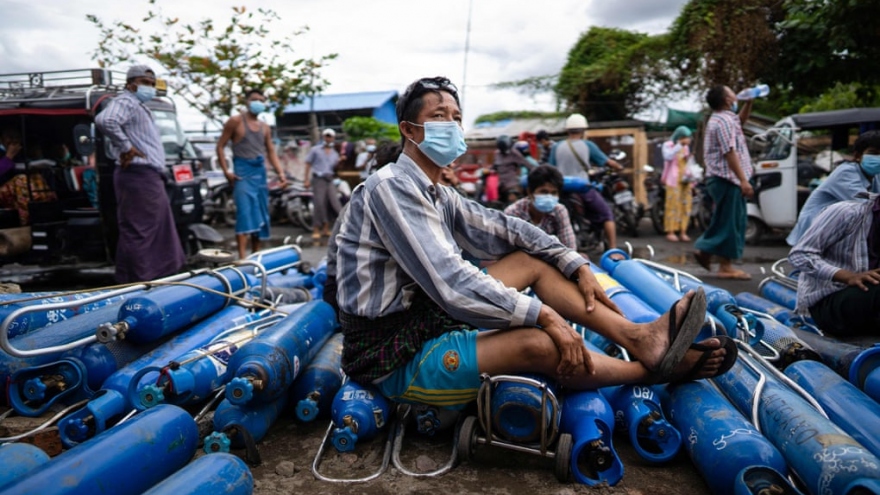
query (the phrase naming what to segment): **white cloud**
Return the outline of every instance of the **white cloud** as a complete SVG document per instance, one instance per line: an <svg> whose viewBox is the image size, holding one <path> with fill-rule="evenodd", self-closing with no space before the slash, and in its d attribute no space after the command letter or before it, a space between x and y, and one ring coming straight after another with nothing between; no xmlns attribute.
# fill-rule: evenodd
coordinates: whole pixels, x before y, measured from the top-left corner
<svg viewBox="0 0 880 495"><path fill-rule="evenodd" d="M295 39L294 59L338 52L339 56L322 73L331 83L328 93L395 89L401 92L411 80L428 75L445 75L461 86L464 69L464 51L470 0L450 0L441 3L398 0L300 0L293 2L249 1L248 8L273 8L283 20L272 24L275 34L288 34L307 24L311 30ZM533 109L553 110L553 100L547 96L534 100L512 91L490 90L489 84L554 73L564 65L568 50L591 25L604 25L649 32L662 32L677 15L685 0L629 0L625 2L562 0L526 4L528 8L503 0L473 0L464 111L467 123L482 114L503 110ZM150 6L145 1L109 2L102 0L42 0L38 5L20 0L5 0L4 30L0 34L0 54L4 61L4 73L91 67L90 53L98 43L98 30L86 20L86 14L95 14L107 22L119 20L138 25ZM167 14L189 23L210 16L221 22L229 18L231 7L243 4L240 0L194 0L174 2L159 0L157 5ZM201 117L188 111L183 121L188 128L201 129Z"/></svg>

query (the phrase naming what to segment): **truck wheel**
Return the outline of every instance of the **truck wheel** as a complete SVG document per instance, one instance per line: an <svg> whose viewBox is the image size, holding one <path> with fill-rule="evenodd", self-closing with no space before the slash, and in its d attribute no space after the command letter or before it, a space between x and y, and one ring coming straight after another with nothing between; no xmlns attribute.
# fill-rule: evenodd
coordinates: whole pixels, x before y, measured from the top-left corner
<svg viewBox="0 0 880 495"><path fill-rule="evenodd" d="M754 217L748 217L745 233L745 242L750 245L754 245L758 244L766 228L765 223Z"/></svg>

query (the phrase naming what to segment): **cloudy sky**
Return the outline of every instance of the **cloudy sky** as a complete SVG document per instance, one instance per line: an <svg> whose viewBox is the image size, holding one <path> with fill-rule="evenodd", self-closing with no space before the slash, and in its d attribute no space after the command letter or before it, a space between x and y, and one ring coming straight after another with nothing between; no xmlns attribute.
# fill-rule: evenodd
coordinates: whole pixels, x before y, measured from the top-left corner
<svg viewBox="0 0 880 495"><path fill-rule="evenodd" d="M272 29L293 31L306 24L310 29L306 34L295 38L293 59L337 52L338 56L323 72L331 84L326 93L389 90L402 91L410 81L422 76L445 75L461 87L464 76L465 46L470 0L447 0L439 3L410 0L289 0L284 2L257 0L190 0L182 1L156 0L164 13L190 23L211 16L221 22L230 18L231 6L266 7L277 10L283 21L271 24ZM548 96L535 99L514 92L490 89L492 83L557 73L565 63L567 53L581 34L593 26L617 27L654 34L666 31L687 0L627 0L619 3L605 0L549 0L525 3L529 9L518 6L524 3L501 0L474 0L471 17L470 46L464 90L464 111L466 124L481 114L504 110L552 110L555 102ZM103 0L3 0L4 26L0 34L0 57L3 73L93 67L90 53L98 42L98 30L85 19L86 14L96 14L105 21L122 20L137 25L148 9L146 0L110 2ZM190 111L182 118L187 129L201 129L202 117Z"/></svg>

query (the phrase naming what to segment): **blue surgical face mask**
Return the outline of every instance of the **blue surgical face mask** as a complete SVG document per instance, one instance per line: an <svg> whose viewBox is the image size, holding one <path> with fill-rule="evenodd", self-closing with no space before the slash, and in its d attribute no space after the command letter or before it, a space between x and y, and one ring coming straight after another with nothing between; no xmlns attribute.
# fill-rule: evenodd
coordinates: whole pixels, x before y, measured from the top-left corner
<svg viewBox="0 0 880 495"><path fill-rule="evenodd" d="M554 195L548 194L540 194L534 196L533 204L538 211L544 213L548 213L552 211L558 203L558 197Z"/></svg>
<svg viewBox="0 0 880 495"><path fill-rule="evenodd" d="M731 107L731 111L735 113L737 113L738 109L738 102L736 101L734 101Z"/></svg>
<svg viewBox="0 0 880 495"><path fill-rule="evenodd" d="M155 87L144 85L138 85L135 94L136 98L143 103L145 103L153 99L156 95L156 91Z"/></svg>
<svg viewBox="0 0 880 495"><path fill-rule="evenodd" d="M252 114L257 115L266 111L266 104L261 101L255 100L248 103L248 109Z"/></svg>
<svg viewBox="0 0 880 495"><path fill-rule="evenodd" d="M861 167L864 172L868 175L873 176L880 174L880 155L866 154L861 157Z"/></svg>
<svg viewBox="0 0 880 495"><path fill-rule="evenodd" d="M430 121L422 125L409 122L410 124L424 128L424 139L420 144L410 139L425 155L439 167L445 167L449 165L457 158L465 153L467 148L461 127L456 121L442 121L438 122Z"/></svg>

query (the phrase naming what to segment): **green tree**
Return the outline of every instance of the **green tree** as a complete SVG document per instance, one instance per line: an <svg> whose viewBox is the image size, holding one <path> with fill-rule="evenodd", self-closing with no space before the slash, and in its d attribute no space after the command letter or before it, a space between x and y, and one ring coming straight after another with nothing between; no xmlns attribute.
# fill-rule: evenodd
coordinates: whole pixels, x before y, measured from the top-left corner
<svg viewBox="0 0 880 495"><path fill-rule="evenodd" d="M322 92L330 84L320 76L320 69L337 55L329 54L316 59L293 58L293 37L276 38L270 35L271 24L280 20L278 14L269 9L248 10L244 7L235 7L228 23L222 25L209 18L187 24L165 15L155 5L157 0L148 0L148 13L137 26L118 21L106 22L91 13L85 17L100 31L100 41L92 56L103 67L119 66L147 58L159 64L166 71L169 88L208 118L222 122L244 103L243 94L249 88L263 89L279 115L285 105L298 102L306 96ZM291 35L298 36L308 29L304 27Z"/></svg>
<svg viewBox="0 0 880 495"><path fill-rule="evenodd" d="M345 120L342 125L342 129L349 141L354 141L369 138L374 138L378 141L388 140L393 141L399 141L401 137L398 126L381 121L373 117L367 117L355 116Z"/></svg>

